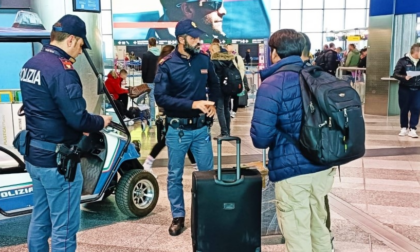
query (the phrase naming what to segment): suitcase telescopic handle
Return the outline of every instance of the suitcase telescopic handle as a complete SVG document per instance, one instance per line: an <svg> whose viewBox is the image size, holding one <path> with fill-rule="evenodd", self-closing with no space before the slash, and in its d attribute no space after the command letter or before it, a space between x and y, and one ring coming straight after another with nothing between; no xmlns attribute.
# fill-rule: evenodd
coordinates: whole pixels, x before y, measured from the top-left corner
<svg viewBox="0 0 420 252"><path fill-rule="evenodd" d="M262 159L263 157L262 163L263 161L263 168L268 169L266 165L267 158L266 149L263 149L262 156L263 156Z"/></svg>
<svg viewBox="0 0 420 252"><path fill-rule="evenodd" d="M217 157L217 176L216 183L226 185L235 185L241 183L243 179L240 174L240 163L241 143L241 139L238 137L233 136L230 136L226 137L219 137L217 140L217 152L218 150ZM224 142L225 141L236 141L236 181L234 182L226 182L222 181L222 165L221 161L222 151L222 142Z"/></svg>

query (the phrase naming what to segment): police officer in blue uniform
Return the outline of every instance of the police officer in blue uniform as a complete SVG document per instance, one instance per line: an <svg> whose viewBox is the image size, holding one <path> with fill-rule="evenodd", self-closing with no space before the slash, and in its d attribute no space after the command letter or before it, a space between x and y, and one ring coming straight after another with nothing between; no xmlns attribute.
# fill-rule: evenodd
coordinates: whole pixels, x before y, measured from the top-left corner
<svg viewBox="0 0 420 252"><path fill-rule="evenodd" d="M182 179L185 157L188 149L192 151L200 171L213 169L213 153L211 141L210 130L212 119L216 112L214 105L219 96L220 87L218 78L208 55L200 51L199 37L204 33L189 19L178 22L175 32L179 44L174 51L159 62L159 66L155 79L155 96L157 104L165 110L169 127L166 136L169 160L168 167L168 197L170 202L173 219L168 233L173 236L179 235L184 227L185 212ZM209 86L209 101L206 97L206 86Z"/></svg>
<svg viewBox="0 0 420 252"><path fill-rule="evenodd" d="M78 17L73 15L65 15L52 28L50 44L43 47L42 51L29 60L23 67L20 74L20 83L26 120L26 125L30 139L28 152L25 156L26 168L33 180L33 211L28 233L28 248L30 252L49 251L48 238L52 237L51 244L52 252L64 251L68 252L76 250L76 234L79 228L80 216L80 201L83 179L79 163L73 183L66 181L64 176L59 173L55 148L57 144L64 144L70 146L78 143L84 133L97 132L107 126L111 120L110 116L91 115L86 110L86 102L82 96L82 87L80 78L73 66L76 57L82 53L82 48L90 48L86 35L85 23Z"/></svg>

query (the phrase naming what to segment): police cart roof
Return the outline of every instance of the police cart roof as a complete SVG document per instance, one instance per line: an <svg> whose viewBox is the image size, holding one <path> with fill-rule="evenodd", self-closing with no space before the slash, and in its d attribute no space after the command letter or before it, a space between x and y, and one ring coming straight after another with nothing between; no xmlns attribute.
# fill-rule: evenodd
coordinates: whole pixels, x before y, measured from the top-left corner
<svg viewBox="0 0 420 252"><path fill-rule="evenodd" d="M37 14L32 12L24 11L19 11L16 15L14 22L12 27L0 27L0 42L40 42L46 39L50 39L50 32L46 30Z"/></svg>
<svg viewBox="0 0 420 252"><path fill-rule="evenodd" d="M34 30L22 28L4 28L0 27L0 42L41 42L41 41L46 39L50 39L50 32L45 30Z"/></svg>

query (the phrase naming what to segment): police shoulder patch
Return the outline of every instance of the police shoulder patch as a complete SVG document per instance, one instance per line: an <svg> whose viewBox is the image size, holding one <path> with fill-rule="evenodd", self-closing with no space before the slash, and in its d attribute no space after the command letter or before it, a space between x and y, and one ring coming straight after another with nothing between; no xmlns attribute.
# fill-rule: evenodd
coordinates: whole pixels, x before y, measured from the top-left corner
<svg viewBox="0 0 420 252"><path fill-rule="evenodd" d="M200 53L206 55L204 56L210 57L209 54L202 50L200 50Z"/></svg>
<svg viewBox="0 0 420 252"><path fill-rule="evenodd" d="M168 60L172 58L172 53L170 53L170 54L161 59L158 64L161 65Z"/></svg>
<svg viewBox="0 0 420 252"><path fill-rule="evenodd" d="M74 70L74 68L72 62L69 60L64 58L60 58L60 60L65 70Z"/></svg>

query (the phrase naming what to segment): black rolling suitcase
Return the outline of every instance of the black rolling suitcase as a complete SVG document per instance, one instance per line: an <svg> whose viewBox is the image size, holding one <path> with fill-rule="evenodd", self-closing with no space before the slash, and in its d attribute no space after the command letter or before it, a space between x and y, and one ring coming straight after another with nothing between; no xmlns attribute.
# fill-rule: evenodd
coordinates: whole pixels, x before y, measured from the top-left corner
<svg viewBox="0 0 420 252"><path fill-rule="evenodd" d="M242 107L241 108L248 106L248 94L246 91L245 94L243 96L239 96L238 99L238 107Z"/></svg>
<svg viewBox="0 0 420 252"><path fill-rule="evenodd" d="M191 222L191 226L193 249L194 252L261 252L261 197L262 180L261 175L258 170L248 169L240 169L240 138L236 137L226 137L218 139L218 170L193 172ZM221 145L223 141L236 141L237 147L237 162L236 169L221 169Z"/></svg>

